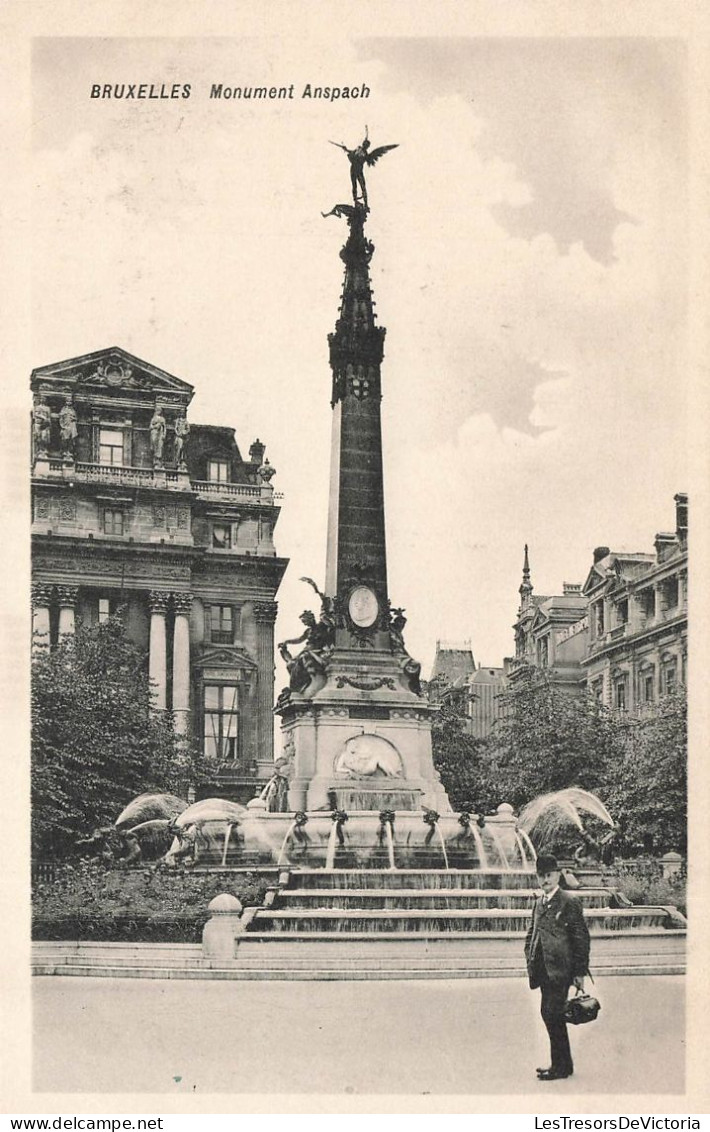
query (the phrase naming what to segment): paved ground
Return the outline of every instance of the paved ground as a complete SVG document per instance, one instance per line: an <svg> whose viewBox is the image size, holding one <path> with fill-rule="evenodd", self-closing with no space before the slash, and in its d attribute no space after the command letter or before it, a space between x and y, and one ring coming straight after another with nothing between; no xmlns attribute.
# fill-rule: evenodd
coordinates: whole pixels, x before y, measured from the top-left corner
<svg viewBox="0 0 710 1132"><path fill-rule="evenodd" d="M545 1084L535 1081L534 1067L548 1063L546 1040L539 1016L539 993L529 991L523 979L377 982L230 982L54 977L34 978L34 1088L39 1092L184 1093L515 1094L573 1096L583 1094L674 1094L684 1090L684 979L678 976L648 977L608 977L597 980L596 991L604 1007L596 1023L571 1030L577 1072L571 1080Z"/></svg>

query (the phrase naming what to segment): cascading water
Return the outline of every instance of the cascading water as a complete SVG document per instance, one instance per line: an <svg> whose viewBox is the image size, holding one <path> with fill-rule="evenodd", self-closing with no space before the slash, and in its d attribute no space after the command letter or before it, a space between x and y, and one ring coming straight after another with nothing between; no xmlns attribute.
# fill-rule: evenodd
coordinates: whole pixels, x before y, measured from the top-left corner
<svg viewBox="0 0 710 1132"><path fill-rule="evenodd" d="M518 819L518 829L528 834L532 842L540 850L553 846L556 837L571 827L582 833L584 828L581 818L582 813L589 814L606 825L613 827L614 821L602 801L595 795L579 787L571 787L563 790L549 793L535 799L523 808Z"/></svg>
<svg viewBox="0 0 710 1132"><path fill-rule="evenodd" d="M525 851L529 849L529 860L530 864L534 864L536 860L536 852L533 844L528 834L525 830L518 827L516 834L520 848L523 865L527 863L528 859Z"/></svg>
<svg viewBox="0 0 710 1132"><path fill-rule="evenodd" d="M280 865L282 864L286 846L290 838L296 827L296 822L294 819L289 826L283 840L276 864Z"/></svg>
<svg viewBox="0 0 710 1132"><path fill-rule="evenodd" d="M329 836L326 854L325 868L331 870L334 868L334 863L338 830L338 826L334 820Z"/></svg>
<svg viewBox="0 0 710 1132"><path fill-rule="evenodd" d="M502 841L499 831L492 822L486 827L490 832L491 836L496 848L501 866L506 870L510 870L511 866Z"/></svg>
<svg viewBox="0 0 710 1132"><path fill-rule="evenodd" d="M445 869L448 870L449 866L448 856L444 839L437 821L435 824L435 829L441 846Z"/></svg>
<svg viewBox="0 0 710 1132"><path fill-rule="evenodd" d="M389 868L395 871L396 867L394 849L394 842L391 822L385 822L385 834L387 846L389 863Z"/></svg>
<svg viewBox="0 0 710 1132"><path fill-rule="evenodd" d="M229 843L232 831L235 823L229 822L226 827L223 852L222 857L222 867L226 865Z"/></svg>

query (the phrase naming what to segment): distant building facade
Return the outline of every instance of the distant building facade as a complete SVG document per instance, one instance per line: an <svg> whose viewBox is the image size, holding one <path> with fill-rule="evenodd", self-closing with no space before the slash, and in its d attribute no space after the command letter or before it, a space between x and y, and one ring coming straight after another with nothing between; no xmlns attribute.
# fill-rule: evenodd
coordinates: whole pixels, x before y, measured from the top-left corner
<svg viewBox="0 0 710 1132"><path fill-rule="evenodd" d="M513 688L530 666L547 671L552 685L570 693L591 693L604 706L622 711L638 711L687 681L687 645L688 497L683 493L676 494L676 532L657 534L653 552L613 552L606 546L594 550L594 561L583 586L564 583L562 595L543 598L533 594L527 545L525 549L520 605L514 626L516 654L504 661L505 681Z"/></svg>
<svg viewBox="0 0 710 1132"><path fill-rule="evenodd" d="M92 625L121 610L128 636L146 651L156 710L172 711L177 733L192 734L220 765L218 787L223 796L246 801L273 768L274 641L275 597L288 562L277 556L273 536L279 512L271 481L274 472L258 439L243 460L232 428L191 424L186 420L193 387L116 347L34 369L31 379L33 400L32 537L33 625L35 647L50 647L80 622Z"/></svg>
<svg viewBox="0 0 710 1132"><path fill-rule="evenodd" d="M436 652L429 684L429 698L433 701L454 703L467 716L469 733L476 738L483 739L488 736L501 713L499 697L505 686L504 669L499 667L476 666L470 641L455 644L437 641Z"/></svg>
<svg viewBox="0 0 710 1132"><path fill-rule="evenodd" d="M589 606L589 646L582 663L587 689L604 705L623 711L637 712L687 682L688 582L688 496L680 492L676 497L676 529L673 533L662 532L656 535L653 554L629 554L612 552L606 547L597 548L583 591Z"/></svg>
<svg viewBox="0 0 710 1132"><path fill-rule="evenodd" d="M554 596L539 596L534 594L530 571L528 545L524 550L523 579L519 588L520 602L517 619L513 626L515 635L515 657L507 659L504 666L506 678L513 685L529 665L547 670L552 684L572 694L578 692L585 678L580 665L588 646L587 603L580 584L563 583L563 594Z"/></svg>

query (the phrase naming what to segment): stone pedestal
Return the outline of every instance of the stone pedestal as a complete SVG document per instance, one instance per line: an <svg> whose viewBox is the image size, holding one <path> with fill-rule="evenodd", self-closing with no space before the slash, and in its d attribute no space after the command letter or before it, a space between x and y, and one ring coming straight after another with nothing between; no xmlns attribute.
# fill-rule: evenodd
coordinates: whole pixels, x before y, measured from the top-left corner
<svg viewBox="0 0 710 1132"><path fill-rule="evenodd" d="M294 755L289 797L290 811L341 808L347 810L417 810L423 807L442 813L451 812L451 805L433 764L431 745L431 705L408 689L397 654L380 652L363 654L362 650L337 648L330 659L328 674L304 695L292 692L287 703L280 705L285 750Z"/></svg>

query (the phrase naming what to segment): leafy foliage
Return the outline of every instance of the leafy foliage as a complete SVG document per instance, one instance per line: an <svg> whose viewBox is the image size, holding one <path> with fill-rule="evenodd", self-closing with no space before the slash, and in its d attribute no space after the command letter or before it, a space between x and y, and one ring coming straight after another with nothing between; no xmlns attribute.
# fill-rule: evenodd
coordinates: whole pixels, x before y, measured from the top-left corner
<svg viewBox="0 0 710 1132"><path fill-rule="evenodd" d="M274 879L251 872L222 874L216 873L200 874L182 870L131 869L109 868L97 863L81 861L74 864L64 862L58 865L51 882L39 882L33 888L33 939L54 940L58 939L169 942L199 942L204 924L208 918L208 903L217 895L227 890L246 906L262 904L267 887Z"/></svg>
<svg viewBox="0 0 710 1132"><path fill-rule="evenodd" d="M498 722L489 741L490 772L498 783L501 796L517 808L539 795L574 785L600 794L603 800L609 769L620 756L620 737L615 718L590 697L580 697L564 691L552 684L544 670L531 667L519 682L505 694L503 716Z"/></svg>
<svg viewBox="0 0 710 1132"><path fill-rule="evenodd" d="M672 848L684 853L687 843L687 695L682 688L636 716L611 712L589 697L568 694L552 684L546 671L533 667L504 694L502 715L486 742L468 736L464 704L445 697L432 728L434 762L455 809L462 809L474 801L477 809L486 812L504 800L518 809L540 795L574 786L594 792L607 806L623 831L617 853L662 853ZM604 831L587 818L588 832L599 837ZM580 838L572 830L565 851L571 851Z"/></svg>
<svg viewBox="0 0 710 1132"><path fill-rule="evenodd" d="M458 810L473 810L484 813L493 808L502 799L497 797L489 776L486 743L467 734L467 719L463 706L459 700L445 700L440 705L432 726L432 750L435 769L439 772L444 787L454 808Z"/></svg>
<svg viewBox="0 0 710 1132"><path fill-rule="evenodd" d="M146 790L168 791L185 796L189 785L207 771L193 745L176 741L169 713L151 713L151 690L146 671L145 654L127 638L120 616L114 616L98 626L79 627L75 635L64 637L53 652L43 652L33 660L31 704L32 714L32 839L34 852L60 854L94 827L112 824L120 810L136 795Z"/></svg>
<svg viewBox="0 0 710 1132"><path fill-rule="evenodd" d="M630 718L623 727L623 749L621 757L611 770L608 787L609 804L622 825L625 841L632 847L655 853L671 849L684 852L687 845L687 708L685 689L680 689L661 700L652 713Z"/></svg>

